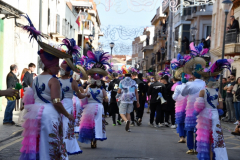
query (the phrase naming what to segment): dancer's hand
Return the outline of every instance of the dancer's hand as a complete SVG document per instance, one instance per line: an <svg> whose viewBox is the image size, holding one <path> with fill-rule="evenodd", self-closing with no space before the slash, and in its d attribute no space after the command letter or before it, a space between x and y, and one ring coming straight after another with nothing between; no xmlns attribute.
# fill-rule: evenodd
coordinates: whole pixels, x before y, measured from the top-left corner
<svg viewBox="0 0 240 160"><path fill-rule="evenodd" d="M75 119L73 115L71 114L69 114L67 118L71 121L74 121Z"/></svg>
<svg viewBox="0 0 240 160"><path fill-rule="evenodd" d="M90 98L90 94L87 94L86 97L89 98Z"/></svg>

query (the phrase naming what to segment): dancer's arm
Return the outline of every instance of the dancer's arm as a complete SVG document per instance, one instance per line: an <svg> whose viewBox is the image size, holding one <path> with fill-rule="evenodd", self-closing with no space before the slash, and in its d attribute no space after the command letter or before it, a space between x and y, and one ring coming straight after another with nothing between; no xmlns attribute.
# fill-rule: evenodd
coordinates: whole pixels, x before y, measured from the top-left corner
<svg viewBox="0 0 240 160"><path fill-rule="evenodd" d="M61 89L60 88L60 84L58 80L59 79L53 78L52 77L49 81L48 85L49 85L50 90L51 98L53 102L53 105L57 111L67 117L68 119L73 120L74 120L74 119L73 115L69 114L65 109L62 104L60 100L60 96L61 92L60 94Z"/></svg>
<svg viewBox="0 0 240 160"><path fill-rule="evenodd" d="M179 87L176 87L173 95L172 96L173 100L177 101L176 100L177 98L180 94L181 93L179 89L177 88Z"/></svg>
<svg viewBox="0 0 240 160"><path fill-rule="evenodd" d="M72 82L72 87L74 91L75 91L77 96L78 96L79 99L83 99L84 98L89 96L81 93L84 93L79 90L77 82L74 80Z"/></svg>
<svg viewBox="0 0 240 160"><path fill-rule="evenodd" d="M223 109L223 100L221 94L219 92L218 96L219 94L218 102L219 104L217 108L219 109Z"/></svg>
<svg viewBox="0 0 240 160"><path fill-rule="evenodd" d="M108 102L108 98L107 93L105 89L102 89L103 95L103 100L104 102Z"/></svg>
<svg viewBox="0 0 240 160"><path fill-rule="evenodd" d="M204 97L205 94L205 90L201 90L199 94L199 97Z"/></svg>

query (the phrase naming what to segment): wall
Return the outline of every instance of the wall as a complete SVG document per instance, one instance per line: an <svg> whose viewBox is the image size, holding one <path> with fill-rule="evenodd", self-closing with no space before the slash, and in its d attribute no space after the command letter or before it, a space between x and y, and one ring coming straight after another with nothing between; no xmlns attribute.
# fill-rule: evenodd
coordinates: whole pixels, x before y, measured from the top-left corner
<svg viewBox="0 0 240 160"><path fill-rule="evenodd" d="M15 24L14 19L4 19L4 22L3 31L1 35L4 38L0 40L5 40L0 44L4 46L1 50L1 56L0 58L4 61L0 64L2 65L0 73L0 77L1 79L0 83L1 89L6 89L6 77L10 70L9 67L13 64L17 64L18 66L19 72L21 75L22 69L27 68L29 63L35 63L37 66L37 46L38 46L36 41L29 42L28 33L27 33L20 28L16 27L15 28ZM14 7L25 13L27 13L31 19L34 25L38 30L39 22L39 4L35 2L37 1L27 0L10 0L12 1L5 0L6 3L9 3ZM18 23L24 24L28 24L27 20L24 19L26 18L22 18L17 20ZM2 103L0 103L1 108L6 106L6 99L2 97ZM3 16L2 14L0 18L4 17ZM7 36L7 41L6 39Z"/></svg>
<svg viewBox="0 0 240 160"><path fill-rule="evenodd" d="M4 42L4 20L0 19L0 68L3 68L3 50L4 44L3 46ZM0 71L0 89L3 89L2 85L3 81L5 78L3 77L3 73L4 72ZM2 104L1 106L2 102L2 98L0 98L0 112L2 109Z"/></svg>

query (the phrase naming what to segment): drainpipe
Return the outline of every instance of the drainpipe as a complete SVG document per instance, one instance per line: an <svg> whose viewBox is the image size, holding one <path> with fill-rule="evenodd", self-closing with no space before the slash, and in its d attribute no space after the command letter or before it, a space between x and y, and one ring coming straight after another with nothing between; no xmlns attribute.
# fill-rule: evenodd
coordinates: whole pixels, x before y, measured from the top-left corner
<svg viewBox="0 0 240 160"><path fill-rule="evenodd" d="M42 0L39 0L39 30L41 33L42 29ZM40 69L38 64L37 67L37 74L40 74ZM39 62L40 58L38 55L37 62ZM38 44L38 50L40 50L40 46Z"/></svg>

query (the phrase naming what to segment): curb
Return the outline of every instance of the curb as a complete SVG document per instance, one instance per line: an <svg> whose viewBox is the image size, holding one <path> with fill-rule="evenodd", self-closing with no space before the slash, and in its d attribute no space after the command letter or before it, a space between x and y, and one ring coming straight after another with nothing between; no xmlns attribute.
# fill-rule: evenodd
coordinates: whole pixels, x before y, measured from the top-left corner
<svg viewBox="0 0 240 160"><path fill-rule="evenodd" d="M1 140L0 139L0 143L1 143L10 139L21 135L23 131L23 129L22 129L20 130L19 130L15 132L14 132L8 137Z"/></svg>

